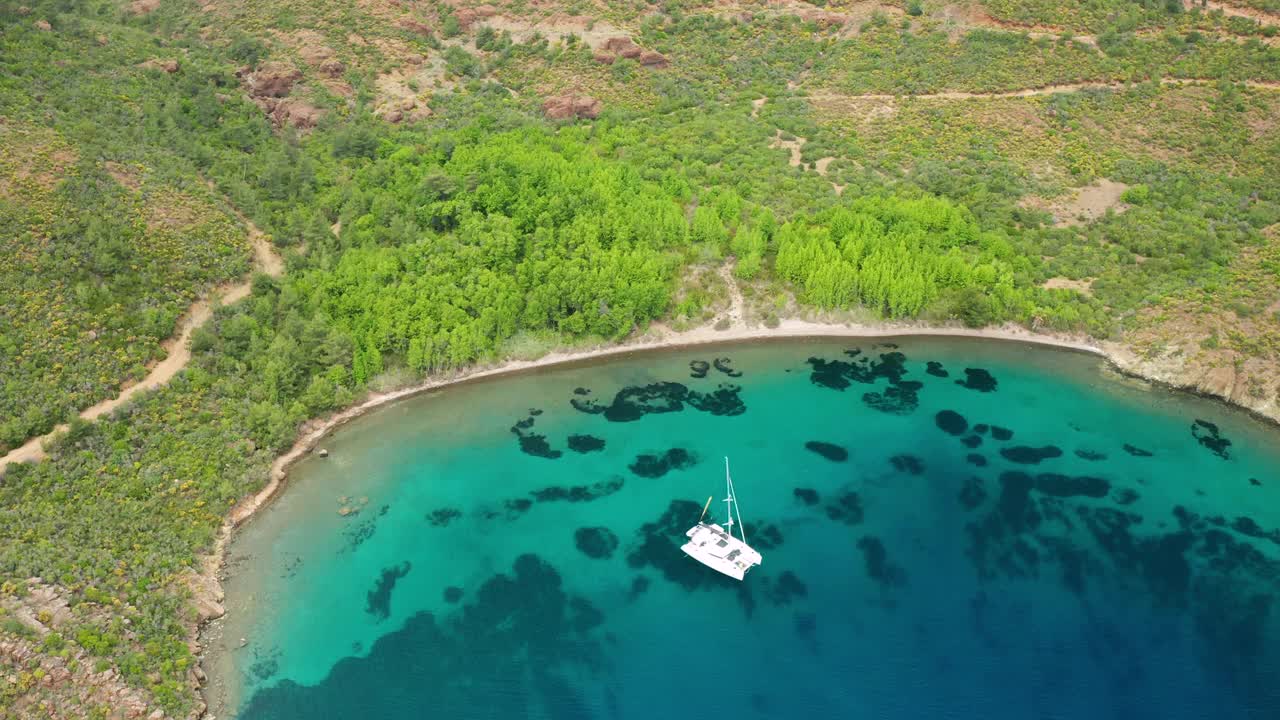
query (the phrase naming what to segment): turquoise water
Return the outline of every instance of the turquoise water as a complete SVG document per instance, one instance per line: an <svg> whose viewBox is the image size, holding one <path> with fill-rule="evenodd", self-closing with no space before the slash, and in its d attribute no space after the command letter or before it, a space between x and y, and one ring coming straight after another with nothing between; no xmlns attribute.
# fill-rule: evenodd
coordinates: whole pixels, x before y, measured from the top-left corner
<svg viewBox="0 0 1280 720"><path fill-rule="evenodd" d="M1091 357L1008 344L906 338L895 343L810 341L683 350L454 387L390 407L345 428L324 443L332 455L297 465L288 492L243 531L232 546L227 619L211 669L213 697L246 718L664 718L708 711L740 718L842 717L853 718L1279 718L1280 699L1280 434L1223 406L1113 377ZM723 456L730 457L749 539L765 559L742 583L727 580L680 554L678 546L709 495L723 496Z"/></svg>

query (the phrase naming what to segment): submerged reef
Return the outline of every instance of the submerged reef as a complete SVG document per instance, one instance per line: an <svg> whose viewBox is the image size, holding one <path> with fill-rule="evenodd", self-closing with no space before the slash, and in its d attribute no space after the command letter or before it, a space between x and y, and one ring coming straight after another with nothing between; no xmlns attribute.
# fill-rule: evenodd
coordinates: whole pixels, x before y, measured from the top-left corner
<svg viewBox="0 0 1280 720"><path fill-rule="evenodd" d="M843 462L847 460L849 456L848 450L841 446L834 444L821 441L809 441L805 443L805 448L833 462Z"/></svg>

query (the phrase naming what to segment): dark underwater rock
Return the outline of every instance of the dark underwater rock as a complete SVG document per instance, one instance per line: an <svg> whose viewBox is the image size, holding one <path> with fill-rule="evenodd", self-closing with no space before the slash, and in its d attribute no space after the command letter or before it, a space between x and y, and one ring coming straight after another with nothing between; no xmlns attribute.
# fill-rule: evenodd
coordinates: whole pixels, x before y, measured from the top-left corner
<svg viewBox="0 0 1280 720"><path fill-rule="evenodd" d="M878 411L898 415L907 415L917 409L919 403L918 394L924 383L902 379L907 371L905 366L906 356L899 352L882 353L878 359L873 359L854 349L845 352L851 361L827 360L811 356L807 361L812 369L810 381L819 386L842 391L854 383L873 384L884 378L889 386L880 391L868 391L862 395L863 402L869 407Z"/></svg>
<svg viewBox="0 0 1280 720"><path fill-rule="evenodd" d="M795 488L792 493L796 499L807 506L817 505L820 500L819 494L816 490L808 488Z"/></svg>
<svg viewBox="0 0 1280 720"><path fill-rule="evenodd" d="M958 495L959 503L967 510L974 510L984 502L988 496L981 478L974 476L967 479L964 484Z"/></svg>
<svg viewBox="0 0 1280 720"><path fill-rule="evenodd" d="M1141 516L1105 508L1088 508L1080 505L1076 511L1100 545L1120 570L1136 570L1145 582L1155 604L1181 608L1186 606L1191 585L1192 572L1187 555L1195 540L1193 532L1187 529L1148 537L1136 537L1131 529L1142 520Z"/></svg>
<svg viewBox="0 0 1280 720"><path fill-rule="evenodd" d="M661 455L643 454L637 456L635 462L628 466L632 473L644 478L659 478L673 470L684 470L696 465L699 461L696 455L683 448L671 448Z"/></svg>
<svg viewBox="0 0 1280 720"><path fill-rule="evenodd" d="M571 434L567 440L567 444L570 449L575 452L584 454L601 450L605 447L606 443L604 439L589 435L583 434Z"/></svg>
<svg viewBox="0 0 1280 720"><path fill-rule="evenodd" d="M846 491L837 497L835 503L826 506L825 511L828 517L833 520L848 525L860 524L865 517L860 495L854 491Z"/></svg>
<svg viewBox="0 0 1280 720"><path fill-rule="evenodd" d="M587 414L601 415L610 422L629 422L638 420L646 415L683 411L686 405L700 411L719 416L730 416L742 414L746 408L740 397L741 386L723 383L714 392L706 393L691 390L683 384L672 382L659 382L643 386L629 386L617 392L609 405L603 405L595 400L572 398L569 403L576 409Z"/></svg>
<svg viewBox="0 0 1280 720"><path fill-rule="evenodd" d="M898 385L888 387L879 392L868 392L863 394L862 401L869 407L878 411L893 415L908 415L915 411L919 406L918 391L922 384L914 381L902 381Z"/></svg>
<svg viewBox="0 0 1280 720"><path fill-rule="evenodd" d="M955 380L956 384L966 388L980 392L994 392L997 388L998 382L996 378L990 374L987 370L979 368L965 368L964 372L967 377L963 380Z"/></svg>
<svg viewBox="0 0 1280 720"><path fill-rule="evenodd" d="M1039 464L1042 460L1056 458L1062 455L1062 450L1054 445L1040 447L1018 446L1000 449L1000 455L1011 462L1022 464Z"/></svg>
<svg viewBox="0 0 1280 720"><path fill-rule="evenodd" d="M469 600L440 613L420 612L409 617L400 628L380 636L366 652L340 659L316 685L301 685L287 678L256 690L238 709L238 717L280 720L315 720L319 718L403 718L407 707L418 707L423 698L425 678L456 678L458 682L432 683L428 692L433 715L463 715L476 709L476 688L502 688L508 691L485 694L484 714L504 718L527 717L530 697L541 698L556 708L586 708L590 702L570 679L601 672L606 651L596 633L605 616L583 598L567 593L557 570L536 555L523 555L514 562L512 572L493 575L468 596Z"/></svg>
<svg viewBox="0 0 1280 720"><path fill-rule="evenodd" d="M1080 496L1098 498L1107 497L1111 489L1110 483L1106 479L1084 476L1070 476L1054 473L1043 473L1036 476L1036 490L1047 495L1058 497L1073 497Z"/></svg>
<svg viewBox="0 0 1280 720"><path fill-rule="evenodd" d="M907 454L901 454L890 457L890 464L899 472L911 475L919 475L923 474L925 467L923 461L919 458L913 455Z"/></svg>
<svg viewBox="0 0 1280 720"><path fill-rule="evenodd" d="M980 454L975 453L971 453L966 456L966 462L977 467L985 467L988 463L986 457Z"/></svg>
<svg viewBox="0 0 1280 720"><path fill-rule="evenodd" d="M1011 440L1015 433L1010 429L999 426L993 425L991 427L991 435L993 439L1002 442Z"/></svg>
<svg viewBox="0 0 1280 720"><path fill-rule="evenodd" d="M1231 528L1237 532L1252 538L1268 540L1275 544L1280 545L1280 530L1265 531L1256 521L1249 517L1241 516L1231 523Z"/></svg>
<svg viewBox="0 0 1280 720"><path fill-rule="evenodd" d="M740 396L742 388L738 385L729 383L721 383L716 390L709 393L690 391L685 400L694 409L716 416L736 416L745 413L746 407Z"/></svg>
<svg viewBox="0 0 1280 720"><path fill-rule="evenodd" d="M1196 418L1191 426L1192 435L1200 445L1224 460L1229 459L1229 453L1228 448L1232 445L1232 441L1222 436L1219 427L1214 423Z"/></svg>
<svg viewBox="0 0 1280 720"><path fill-rule="evenodd" d="M528 511L532 506L534 502L526 498L517 498L506 500L503 505L508 519L514 519Z"/></svg>
<svg viewBox="0 0 1280 720"><path fill-rule="evenodd" d="M906 575L904 571L889 561L887 551L882 541L874 536L865 536L857 542L857 547L863 552L865 570L868 576L883 588L890 588L899 587L906 584Z"/></svg>
<svg viewBox="0 0 1280 720"><path fill-rule="evenodd" d="M777 606L788 605L793 599L807 596L807 587L792 571L786 570L773 581L766 584L765 594L768 600Z"/></svg>
<svg viewBox="0 0 1280 720"><path fill-rule="evenodd" d="M975 449L983 444L983 438L977 434L971 435L965 438L961 441L964 446L970 449Z"/></svg>
<svg viewBox="0 0 1280 720"><path fill-rule="evenodd" d="M591 558L598 559L611 557L619 543L617 536L607 527L589 527L579 528L574 532L575 545L583 554Z"/></svg>
<svg viewBox="0 0 1280 720"><path fill-rule="evenodd" d="M935 416L935 423L939 429L950 435L957 436L962 435L968 428L968 422L960 413L947 409L938 412Z"/></svg>
<svg viewBox="0 0 1280 720"><path fill-rule="evenodd" d="M783 544L784 538L779 528L775 525L771 523L762 523L752 526L751 531L750 543L756 550L765 551L775 549Z"/></svg>
<svg viewBox="0 0 1280 720"><path fill-rule="evenodd" d="M949 377L949 373L940 362L934 361L928 361L926 364L926 373L934 377L945 378Z"/></svg>
<svg viewBox="0 0 1280 720"><path fill-rule="evenodd" d="M555 459L562 456L562 452L551 448L545 436L540 434L529 432L535 423L535 416L540 415L542 411L532 407L529 417L518 421L510 428L511 432L517 436L521 450L526 454L547 459Z"/></svg>
<svg viewBox="0 0 1280 720"><path fill-rule="evenodd" d="M1132 456L1139 457L1153 457L1153 453L1127 443L1123 445L1124 451Z"/></svg>
<svg viewBox="0 0 1280 720"><path fill-rule="evenodd" d="M571 406L584 413L603 415L609 422L628 422L638 420L648 414L674 412L682 411L684 407L683 401L689 391L687 387L679 383L667 382L661 382L643 386L628 386L617 392L609 405L602 405L594 400L570 399Z"/></svg>
<svg viewBox="0 0 1280 720"><path fill-rule="evenodd" d="M549 459L555 459L559 458L563 455L562 451L551 448L545 436L540 434L532 433L527 434L522 434L518 436L519 444L522 452L529 455Z"/></svg>
<svg viewBox="0 0 1280 720"><path fill-rule="evenodd" d="M989 433L990 427L987 423L978 423L973 426L973 431L980 435L985 435Z"/></svg>
<svg viewBox="0 0 1280 720"><path fill-rule="evenodd" d="M450 604L457 604L462 598L464 593L461 588L454 586L449 586L444 589L443 594L444 601Z"/></svg>
<svg viewBox="0 0 1280 720"><path fill-rule="evenodd" d="M628 595L629 599L633 600L640 595L647 591L650 585L650 579L642 575L636 575L633 579Z"/></svg>
<svg viewBox="0 0 1280 720"><path fill-rule="evenodd" d="M1124 506L1133 504L1140 499L1140 495L1134 490L1127 488L1117 488L1112 494L1112 500L1118 505Z"/></svg>
<svg viewBox="0 0 1280 720"><path fill-rule="evenodd" d="M598 482L588 486L575 486L569 487L555 486L539 489L530 493L536 502L553 502L557 501L580 502L592 501L615 493L621 490L626 482L619 476L613 476L607 480Z"/></svg>
<svg viewBox="0 0 1280 720"><path fill-rule="evenodd" d="M733 369L731 364L731 360L726 357L713 359L713 365L716 370L725 374L730 377L741 377L743 372Z"/></svg>
<svg viewBox="0 0 1280 720"><path fill-rule="evenodd" d="M389 505L383 504L373 516L367 517L344 529L343 535L347 542L341 552L348 552L356 549L375 535L379 518L385 516L389 509Z"/></svg>
<svg viewBox="0 0 1280 720"><path fill-rule="evenodd" d="M398 580L408 574L412 565L406 561L400 564L383 569L379 578L376 582L374 588L367 593L366 612L374 616L380 621L389 617L391 595Z"/></svg>
<svg viewBox="0 0 1280 720"><path fill-rule="evenodd" d="M1081 448L1074 451L1075 456L1087 461L1105 461L1108 456L1104 453Z"/></svg>
<svg viewBox="0 0 1280 720"><path fill-rule="evenodd" d="M691 378L700 379L707 377L710 369L710 363L703 360L694 360L689 363Z"/></svg>
<svg viewBox="0 0 1280 720"><path fill-rule="evenodd" d="M819 441L809 441L804 444L807 449L833 462L843 462L847 460L849 455L848 451L843 447L835 444Z"/></svg>
<svg viewBox="0 0 1280 720"><path fill-rule="evenodd" d="M462 512L455 508L440 508L429 513L426 517L427 521L434 527L442 527L446 526L453 520L462 516Z"/></svg>
<svg viewBox="0 0 1280 720"><path fill-rule="evenodd" d="M814 384L831 389L842 390L850 387L852 383L871 384L882 378L888 381L890 385L897 385L906 373L905 362L906 358L902 353L892 352L881 354L878 359L873 359L857 350L851 350L845 352L851 361L827 360L811 356L807 361L812 369L810 379Z"/></svg>

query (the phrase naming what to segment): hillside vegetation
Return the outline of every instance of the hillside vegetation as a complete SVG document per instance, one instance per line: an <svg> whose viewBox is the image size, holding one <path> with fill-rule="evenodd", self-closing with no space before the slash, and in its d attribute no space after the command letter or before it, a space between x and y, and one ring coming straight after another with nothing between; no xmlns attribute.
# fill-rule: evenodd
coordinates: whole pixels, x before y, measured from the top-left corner
<svg viewBox="0 0 1280 720"><path fill-rule="evenodd" d="M53 441L47 462L10 466L0 480L0 639L28 654L0 652L0 716L123 717L129 710L83 688L110 681L172 717L199 713L192 580L230 508L266 483L269 466L307 420L352 404L368 391L507 357L623 340L659 322L682 328L713 321L727 300L722 268L746 297L748 322L770 325L789 315L983 326L1006 323L1090 337L1176 369L1188 382L1262 408L1280 402L1280 183L1280 60L1273 6L1239 3L1260 20L1174 4L1093 0L1052 3L680 2L516 3L29 0L0 4L0 375L0 452L45 432L142 375L193 300L250 271L250 245L239 212L263 229L288 260L283 277L254 276L250 298L221 308L191 337L192 363L170 383L94 423L75 422Z"/></svg>

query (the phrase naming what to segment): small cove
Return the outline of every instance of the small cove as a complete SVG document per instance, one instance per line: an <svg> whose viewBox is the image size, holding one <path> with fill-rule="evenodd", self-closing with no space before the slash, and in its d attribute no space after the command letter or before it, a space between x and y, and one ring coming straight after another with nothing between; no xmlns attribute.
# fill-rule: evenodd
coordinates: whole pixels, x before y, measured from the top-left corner
<svg viewBox="0 0 1280 720"><path fill-rule="evenodd" d="M1093 717L1120 712L1155 717L1271 717L1279 709L1280 623L1272 607L1280 561L1280 466L1276 431L1224 406L1111 376L1098 358L1013 344L946 339L843 339L680 349L451 387L380 409L325 440L330 458L309 457L291 471L290 488L237 536L230 549L226 619L214 639L210 699L245 718L370 717L588 717L667 717L704 703L748 717L788 717L821 712L860 717ZM721 494L723 455L731 457L749 533L766 560L743 584L719 580L679 554L678 544L709 494Z"/></svg>

